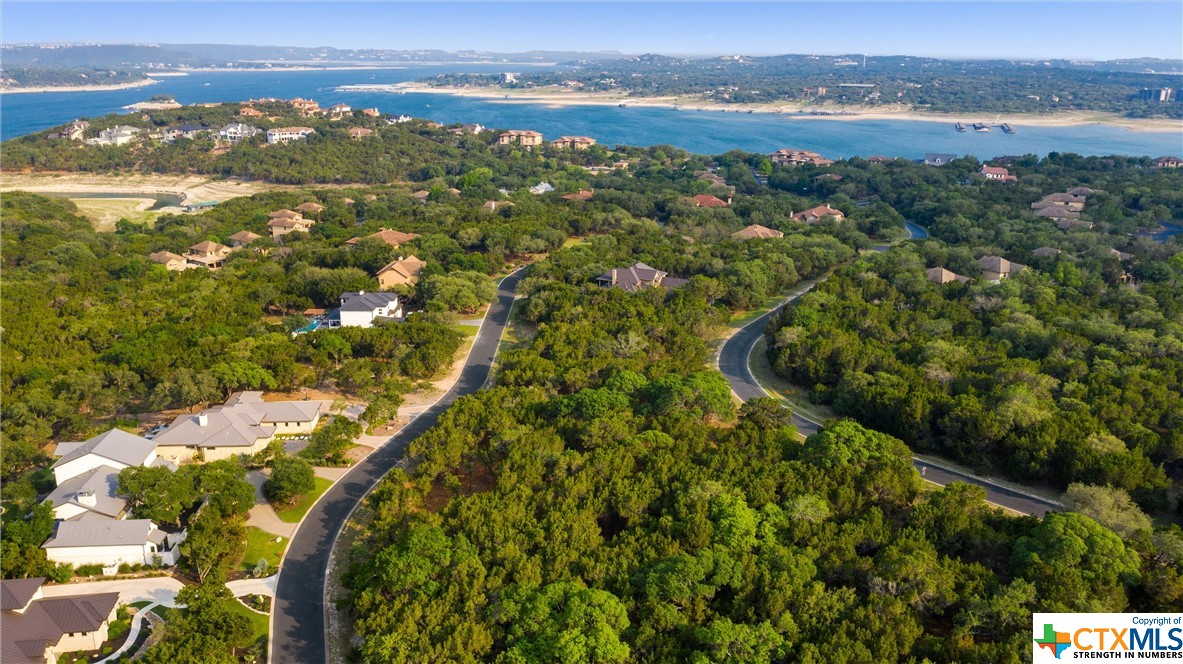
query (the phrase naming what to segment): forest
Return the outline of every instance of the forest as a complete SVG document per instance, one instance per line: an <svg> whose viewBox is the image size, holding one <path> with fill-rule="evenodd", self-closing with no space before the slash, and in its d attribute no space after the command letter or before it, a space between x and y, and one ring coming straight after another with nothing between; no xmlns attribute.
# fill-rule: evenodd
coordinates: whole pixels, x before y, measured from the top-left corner
<svg viewBox="0 0 1183 664"><path fill-rule="evenodd" d="M490 74L442 74L419 82L439 86L491 86L522 90L538 86L575 86L582 92L618 92L637 97L690 96L721 104L797 102L819 105L890 107L900 105L910 109L947 113L1044 113L1087 110L1109 112L1131 117L1183 117L1183 105L1178 98L1166 103L1140 98L1141 89L1180 88L1181 76L1129 71L1102 66L1085 68L1066 62L961 61L899 56L884 57L840 56L787 55L763 57L738 56L698 59L648 55L631 58L572 63L550 70L522 73L509 84Z"/></svg>
<svg viewBox="0 0 1183 664"><path fill-rule="evenodd" d="M701 341L713 315L709 295L695 286L628 294L581 285L583 246L555 253L523 284L530 296L516 323L532 333L526 345L507 353L493 389L460 399L410 450L413 471L394 470L369 499L368 535L353 548L349 580L360 661L412 661L423 658L497 661L818 662L948 661L1021 662L1028 651L1031 611L1107 611L1163 609L1183 599L1183 531L1176 526L1154 530L1138 508L1097 487L1076 487L1076 511L1036 518L1009 516L986 505L982 490L962 484L926 490L901 440L846 419L801 442L789 423L788 411L772 399L756 399L736 409L720 374L703 370L709 348ZM1108 529L1123 523L1135 524L1121 536Z"/></svg>
<svg viewBox="0 0 1183 664"><path fill-rule="evenodd" d="M123 84L145 80L149 77L143 73L124 70L110 70L79 68L42 68L14 67L9 66L0 70L0 81L6 87L60 87L110 85Z"/></svg>

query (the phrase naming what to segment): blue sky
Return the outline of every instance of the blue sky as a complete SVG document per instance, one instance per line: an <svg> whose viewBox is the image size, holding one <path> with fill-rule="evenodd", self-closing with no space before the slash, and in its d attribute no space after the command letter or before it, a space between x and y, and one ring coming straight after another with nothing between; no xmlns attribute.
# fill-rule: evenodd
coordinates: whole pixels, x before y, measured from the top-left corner
<svg viewBox="0 0 1183 664"><path fill-rule="evenodd" d="M630 53L700 54L857 53L979 58L984 57L1105 59L1140 57L1183 58L1183 2L1172 0L1160 2L950 2L709 3L701 2L611 3L502 3L263 2L259 3L166 2L116 3L3 2L3 42L212 43L365 48L519 51L532 50L617 50Z"/></svg>

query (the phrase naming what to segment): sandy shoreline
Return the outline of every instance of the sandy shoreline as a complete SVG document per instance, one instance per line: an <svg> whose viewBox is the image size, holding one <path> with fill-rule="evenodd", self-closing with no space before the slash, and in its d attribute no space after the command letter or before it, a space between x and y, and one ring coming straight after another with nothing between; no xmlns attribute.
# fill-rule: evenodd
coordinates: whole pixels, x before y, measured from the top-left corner
<svg viewBox="0 0 1183 664"><path fill-rule="evenodd" d="M135 198L137 194L169 194L190 201L219 200L251 195L265 190L299 188L291 185L273 185L261 182L232 179L216 180L200 176L123 174L105 175L78 173L18 173L6 172L0 175L0 191L25 191L33 193L78 194L98 193L109 194L115 192L126 194L126 198Z"/></svg>
<svg viewBox="0 0 1183 664"><path fill-rule="evenodd" d="M495 100L499 103L542 104L558 107L573 105L667 108L690 111L775 114L791 120L825 120L836 121L889 120L972 124L978 122L990 124L1006 123L1016 126L1064 127L1086 125L1111 125L1135 131L1164 132L1183 132L1183 120L1167 119L1134 119L1101 112L1066 112L1046 115L1024 114L995 114L967 115L924 112L901 108L823 107L785 103L753 104L725 104L705 102L700 99L669 96L641 98L609 93L585 93L555 89L529 92L511 91L492 91L486 88L455 88L427 86L417 83L401 83L390 86L402 92L442 94ZM814 110L824 114L811 115Z"/></svg>
<svg viewBox="0 0 1183 664"><path fill-rule="evenodd" d="M0 89L0 94L42 93L51 92L74 92L107 91L127 89L149 86L161 82L155 79L150 78L142 81L138 81L121 84L86 86L63 86L8 88Z"/></svg>

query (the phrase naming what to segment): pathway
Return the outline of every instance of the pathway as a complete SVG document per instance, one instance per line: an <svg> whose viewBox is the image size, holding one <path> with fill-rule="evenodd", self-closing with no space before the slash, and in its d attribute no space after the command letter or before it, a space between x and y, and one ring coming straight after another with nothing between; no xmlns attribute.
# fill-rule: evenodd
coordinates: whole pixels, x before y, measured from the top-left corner
<svg viewBox="0 0 1183 664"><path fill-rule="evenodd" d="M253 526L273 535L280 536L290 540L298 525L299 524L282 521L264 496L262 487L268 476L264 472L257 470L248 471L246 479L255 487L255 505L251 508L246 522L248 526Z"/></svg>

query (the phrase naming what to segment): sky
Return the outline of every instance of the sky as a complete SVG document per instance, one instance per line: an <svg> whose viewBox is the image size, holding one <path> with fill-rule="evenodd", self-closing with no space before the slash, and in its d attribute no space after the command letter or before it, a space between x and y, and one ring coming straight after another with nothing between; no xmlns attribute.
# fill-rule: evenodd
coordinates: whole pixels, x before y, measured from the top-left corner
<svg viewBox="0 0 1183 664"><path fill-rule="evenodd" d="M913 55L930 57L1113 59L1137 57L1183 58L1183 2L964 2L781 2L731 3L689 2L431 2L270 2L248 3L182 2L5 2L0 6L3 43L77 42L104 43L199 43L493 51L568 50L687 55L810 53L825 54Z"/></svg>

